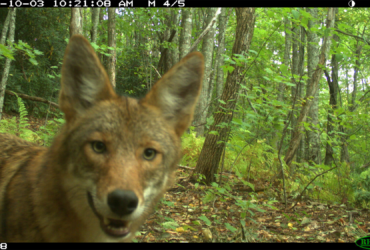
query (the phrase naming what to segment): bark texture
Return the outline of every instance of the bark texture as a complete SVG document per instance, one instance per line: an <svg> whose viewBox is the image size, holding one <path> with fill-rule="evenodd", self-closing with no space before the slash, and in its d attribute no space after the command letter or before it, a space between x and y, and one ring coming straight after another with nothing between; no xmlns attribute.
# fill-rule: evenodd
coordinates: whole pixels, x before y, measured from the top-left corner
<svg viewBox="0 0 370 250"><path fill-rule="evenodd" d="M221 123L229 124L232 119L232 112L225 112L225 110L231 111L234 110L238 96L240 79L240 75L245 67L240 66L236 66L233 72L228 74L224 90L223 90L221 98L226 104L220 104L214 116L214 122L209 131L217 131L218 135L208 133L205 140L195 171L195 173L203 174L206 178L206 183L209 184L215 180L215 175L217 172L220 159L225 146L225 141L229 131L229 127L225 126L220 126ZM240 54L243 52L248 51L253 37L255 20L255 8L236 8L237 23L236 30L236 36L232 51L232 54ZM217 143L222 140L224 142Z"/></svg>

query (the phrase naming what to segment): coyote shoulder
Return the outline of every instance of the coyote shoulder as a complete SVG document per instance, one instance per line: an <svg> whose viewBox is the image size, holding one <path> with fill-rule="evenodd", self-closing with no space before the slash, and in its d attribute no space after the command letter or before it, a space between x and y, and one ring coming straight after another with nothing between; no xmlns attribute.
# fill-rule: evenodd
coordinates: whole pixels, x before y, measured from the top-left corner
<svg viewBox="0 0 370 250"><path fill-rule="evenodd" d="M40 147L12 135L0 134L0 242L57 242L130 241L173 180L174 171L181 156L181 136L188 127L192 119L196 102L200 92L203 73L203 56L197 52L189 54L164 75L144 98L139 100L117 95L114 90L101 63L87 40L78 34L71 38L66 50L63 62L59 105L65 116L66 123L49 148Z"/></svg>

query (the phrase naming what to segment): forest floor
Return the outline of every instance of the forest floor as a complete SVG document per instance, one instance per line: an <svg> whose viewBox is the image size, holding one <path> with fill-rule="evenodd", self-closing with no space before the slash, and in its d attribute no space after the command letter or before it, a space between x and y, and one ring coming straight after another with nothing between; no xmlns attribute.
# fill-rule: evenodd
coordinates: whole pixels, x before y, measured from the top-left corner
<svg viewBox="0 0 370 250"><path fill-rule="evenodd" d="M213 203L203 204L202 199L206 194L206 190L213 187L195 188L194 184L187 181L187 178L181 178L177 181L181 186L174 185L166 194L155 213L151 215L142 228L141 235L136 237L138 242L335 242L340 243L349 242L353 243L358 239L367 235L370 229L369 210L352 208L344 204L327 204L315 201L288 201L287 210L284 203L280 201L273 204L276 209L261 206L264 212L253 210L253 216L247 214L245 225L241 225L240 218L240 208L236 205L235 200L226 198L221 203L220 199ZM264 191L257 181L255 189L259 191L252 202L257 206L264 204L269 199L266 194L267 187ZM243 199L250 199L248 188L242 188L231 192L234 197L243 197ZM225 223L229 223L236 231L229 230ZM211 222L210 226L206 225L207 220L203 220L204 216ZM235 175L229 174L227 179L237 178ZM180 168L179 172L189 171ZM296 207L292 208L295 203Z"/></svg>
<svg viewBox="0 0 370 250"><path fill-rule="evenodd" d="M361 237L368 235L370 229L369 210L351 207L347 204L336 204L310 200L303 200L298 202L290 198L285 206L282 198L275 198L276 202L271 205L275 208L263 206L277 194L282 192L279 188L275 190L267 185L266 179L249 180L255 187L255 195L251 195L252 189L235 184L228 196L213 192L217 194L212 201L204 204L203 199L215 187L197 186L187 180L192 170L186 167L179 167L177 175L177 182L171 187L157 207L156 211L149 217L140 230L140 235L136 236L135 241L140 242L341 242L354 242ZM31 130L36 131L45 123L45 119L40 119L28 116ZM237 205L235 196L244 201L251 201L253 207L249 206L248 211L241 211L241 206ZM238 180L234 173L224 173L223 182L237 183ZM15 114L4 114L3 119L11 119ZM243 213L247 215L241 222L240 218Z"/></svg>

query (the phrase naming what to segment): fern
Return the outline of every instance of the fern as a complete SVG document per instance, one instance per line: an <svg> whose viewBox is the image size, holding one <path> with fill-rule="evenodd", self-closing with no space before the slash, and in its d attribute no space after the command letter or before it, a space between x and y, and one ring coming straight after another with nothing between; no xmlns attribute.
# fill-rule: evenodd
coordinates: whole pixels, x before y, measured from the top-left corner
<svg viewBox="0 0 370 250"><path fill-rule="evenodd" d="M37 134L35 133L31 130L27 128L29 126L28 119L27 117L28 113L24 104L22 100L17 94L13 92L17 98L18 107L20 114L18 125L16 128L16 134L20 137L26 140L31 141L36 141L38 138Z"/></svg>

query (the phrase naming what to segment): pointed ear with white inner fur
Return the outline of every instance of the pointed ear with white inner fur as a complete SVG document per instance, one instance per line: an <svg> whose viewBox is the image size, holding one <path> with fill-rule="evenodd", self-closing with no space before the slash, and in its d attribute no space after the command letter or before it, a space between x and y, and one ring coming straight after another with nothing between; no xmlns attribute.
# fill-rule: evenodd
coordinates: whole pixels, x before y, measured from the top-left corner
<svg viewBox="0 0 370 250"><path fill-rule="evenodd" d="M89 42L82 35L75 35L71 37L65 52L62 69L61 88L59 99L59 104L62 111L64 112L67 123L85 112L89 108L99 101L117 97L107 75L105 70Z"/></svg>
<svg viewBox="0 0 370 250"><path fill-rule="evenodd" d="M162 112L163 115L174 128L179 137L180 137L189 126L192 120L196 103L200 92L204 69L204 62L203 55L198 52L192 52L184 58L171 69L154 85L152 89L141 102L158 107Z"/></svg>

